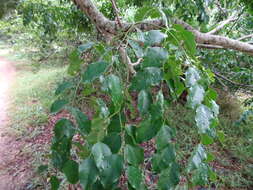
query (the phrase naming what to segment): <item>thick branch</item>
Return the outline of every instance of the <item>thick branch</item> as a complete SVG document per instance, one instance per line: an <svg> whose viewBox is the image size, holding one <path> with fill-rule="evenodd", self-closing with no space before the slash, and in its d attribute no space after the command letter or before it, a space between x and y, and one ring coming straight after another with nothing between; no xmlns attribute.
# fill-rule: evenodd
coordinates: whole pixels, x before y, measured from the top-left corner
<svg viewBox="0 0 253 190"><path fill-rule="evenodd" d="M165 26L166 22L162 19L149 20L138 23L130 23L122 22L122 27L119 27L117 23L106 18L96 7L91 0L72 0L91 20L99 29L111 35L117 35L119 32L134 31L137 29L144 31L159 29ZM253 46L247 43L221 36L203 33L200 32L185 22L178 19L172 19L173 23L182 25L185 29L191 31L195 36L196 41L198 44L202 44L216 46L221 46L222 48L235 50L238 51L253 55Z"/></svg>
<svg viewBox="0 0 253 190"><path fill-rule="evenodd" d="M228 19L223 21L218 24L218 26L206 34L215 34L224 28L224 26L225 26L231 22L235 21L237 19L235 18L237 17L233 16L229 18Z"/></svg>

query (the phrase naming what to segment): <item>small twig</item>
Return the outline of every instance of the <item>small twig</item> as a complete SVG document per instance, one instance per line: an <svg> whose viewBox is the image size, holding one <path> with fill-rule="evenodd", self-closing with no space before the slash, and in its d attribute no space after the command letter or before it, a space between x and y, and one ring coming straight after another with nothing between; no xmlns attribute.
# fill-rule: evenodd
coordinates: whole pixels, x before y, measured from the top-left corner
<svg viewBox="0 0 253 190"><path fill-rule="evenodd" d="M253 36L253 34L248 34L250 35L243 36L237 39L239 41L249 38L252 38Z"/></svg>
<svg viewBox="0 0 253 190"><path fill-rule="evenodd" d="M253 88L253 85L249 85L235 82L218 73L216 72L213 73L217 76L215 77L218 77L228 82L229 82L234 85L244 87Z"/></svg>
<svg viewBox="0 0 253 190"><path fill-rule="evenodd" d="M116 17L118 23L121 28L122 28L122 26L119 15L119 11L116 4L115 0L111 0L112 4Z"/></svg>
<svg viewBox="0 0 253 190"><path fill-rule="evenodd" d="M213 49L226 49L224 47L220 46L213 45L207 44L197 44L197 47L200 48Z"/></svg>
<svg viewBox="0 0 253 190"><path fill-rule="evenodd" d="M217 27L212 30L206 33L209 34L214 34L218 32L228 24L231 22L235 21L237 18L237 17L233 15L234 16L229 17L228 19L221 22L217 25Z"/></svg>

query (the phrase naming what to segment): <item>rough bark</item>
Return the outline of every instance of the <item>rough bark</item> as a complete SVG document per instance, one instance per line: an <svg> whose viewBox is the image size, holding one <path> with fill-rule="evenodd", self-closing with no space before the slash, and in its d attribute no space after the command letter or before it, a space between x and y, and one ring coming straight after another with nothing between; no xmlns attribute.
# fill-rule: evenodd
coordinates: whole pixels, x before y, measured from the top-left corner
<svg viewBox="0 0 253 190"><path fill-rule="evenodd" d="M101 31L106 34L113 35L117 35L121 32L130 32L135 31L138 29L143 31L147 31L160 28L165 27L166 22L162 19L147 20L139 23L132 23L122 22L120 27L116 21L112 21L105 17L96 7L91 0L72 0L90 19L97 27ZM248 54L253 55L253 45L247 43L221 36L206 33L202 33L183 21L178 19L172 18L172 22L182 25L185 29L191 31L195 36L196 42L199 44L207 45L212 46L218 46L225 49L230 49Z"/></svg>

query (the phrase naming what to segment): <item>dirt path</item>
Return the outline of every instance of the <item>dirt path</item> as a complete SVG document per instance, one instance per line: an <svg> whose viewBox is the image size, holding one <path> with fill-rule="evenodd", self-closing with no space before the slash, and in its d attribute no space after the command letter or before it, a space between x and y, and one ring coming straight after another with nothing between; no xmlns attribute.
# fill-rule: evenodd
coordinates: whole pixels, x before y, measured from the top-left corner
<svg viewBox="0 0 253 190"><path fill-rule="evenodd" d="M11 63L6 60L2 57L0 57L0 190L21 190L22 186L23 180L19 181L24 177L25 174L20 173L13 173L13 167L16 167L17 156L19 155L20 151L22 151L23 143L17 141L15 136L11 134L10 130L7 125L8 121L7 111L8 105L10 102L9 96L10 94L10 89L15 79L15 70Z"/></svg>

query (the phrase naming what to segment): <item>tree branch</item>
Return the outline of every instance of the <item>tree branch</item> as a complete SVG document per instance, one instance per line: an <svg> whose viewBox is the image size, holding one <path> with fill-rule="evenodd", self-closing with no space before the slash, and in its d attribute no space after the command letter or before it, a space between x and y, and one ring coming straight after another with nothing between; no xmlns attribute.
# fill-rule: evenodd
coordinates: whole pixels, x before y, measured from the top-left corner
<svg viewBox="0 0 253 190"><path fill-rule="evenodd" d="M249 85L245 84L237 83L229 79L222 75L217 72L214 72L215 75L220 78L234 85L244 87L252 88L253 90L253 85Z"/></svg>
<svg viewBox="0 0 253 190"><path fill-rule="evenodd" d="M115 0L111 0L112 4L116 17L118 23L121 28L122 26L119 15L119 11L116 4Z"/></svg>
<svg viewBox="0 0 253 190"><path fill-rule="evenodd" d="M243 36L237 39L239 41L249 38L252 38L253 36L253 34L248 34L250 35Z"/></svg>
<svg viewBox="0 0 253 190"><path fill-rule="evenodd" d="M138 29L142 31L147 31L156 29L160 29L166 26L166 22L162 19L147 20L142 22L136 23L132 23L122 22L122 27L119 27L117 23L106 18L96 7L91 0L72 0L91 20L99 29L111 35L116 35L120 32L132 32ZM198 44L203 44L207 45L220 46L225 49L230 49L249 54L253 56L253 45L247 43L221 36L203 33L200 32L185 22L178 19L171 19L173 23L182 25L186 30L191 31L195 35L195 39Z"/></svg>
<svg viewBox="0 0 253 190"><path fill-rule="evenodd" d="M220 30L224 28L224 26L225 26L231 22L235 21L236 19L236 17L234 16L232 16L226 20L223 21L219 23L217 27L212 30L206 33L209 34L215 34L220 31Z"/></svg>

